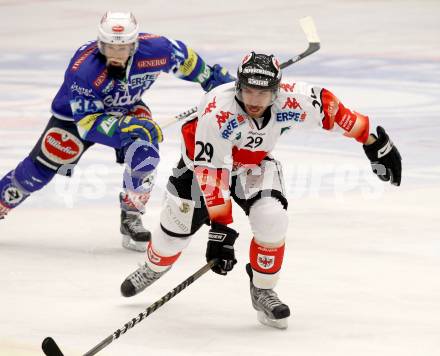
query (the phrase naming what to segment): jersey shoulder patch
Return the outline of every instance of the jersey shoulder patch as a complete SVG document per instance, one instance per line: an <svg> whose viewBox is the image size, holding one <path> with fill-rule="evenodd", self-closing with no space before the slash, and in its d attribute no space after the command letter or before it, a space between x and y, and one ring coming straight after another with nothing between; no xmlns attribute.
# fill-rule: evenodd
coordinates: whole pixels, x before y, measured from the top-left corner
<svg viewBox="0 0 440 356"><path fill-rule="evenodd" d="M170 42L166 37L145 33L141 33L139 36L139 46L134 58L134 62L133 64L137 69L146 70L163 70L167 71L172 64L170 63L172 51L172 47Z"/></svg>
<svg viewBox="0 0 440 356"><path fill-rule="evenodd" d="M281 92L276 101L273 108L275 116L275 121L282 124L286 123L290 124L297 123L303 123L307 116L307 109L301 99L302 96L296 93L292 92L287 92L283 91L285 92Z"/></svg>
<svg viewBox="0 0 440 356"><path fill-rule="evenodd" d="M222 138L227 139L231 136L232 132L245 122L246 119L244 115L240 114L239 106L235 100L234 92L230 85L226 84L221 86L222 88L218 87L219 89L211 91L207 94L201 104L202 105L199 110L200 121L205 123L214 129L218 130Z"/></svg>
<svg viewBox="0 0 440 356"><path fill-rule="evenodd" d="M80 69L89 67L89 63L94 61L98 55L99 51L96 41L92 41L80 47L72 58L71 62L69 66L69 71L74 73L79 71Z"/></svg>

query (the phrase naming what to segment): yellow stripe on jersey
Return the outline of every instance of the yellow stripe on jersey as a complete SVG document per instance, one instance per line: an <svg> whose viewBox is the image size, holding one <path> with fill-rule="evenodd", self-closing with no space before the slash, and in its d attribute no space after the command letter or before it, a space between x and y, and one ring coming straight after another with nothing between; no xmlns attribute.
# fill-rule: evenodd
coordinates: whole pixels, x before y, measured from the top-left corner
<svg viewBox="0 0 440 356"><path fill-rule="evenodd" d="M147 135L149 139L150 142L154 142L153 141L152 137L149 131L144 127L140 125L131 125L129 126L122 129L121 128L121 132L129 132L133 131L138 128L143 130Z"/></svg>
<svg viewBox="0 0 440 356"><path fill-rule="evenodd" d="M196 66L198 58L198 55L192 49L188 47L187 49L188 51L188 57L183 64L179 67L179 71L185 76L189 76L192 73Z"/></svg>
<svg viewBox="0 0 440 356"><path fill-rule="evenodd" d="M155 128L157 132L158 140L159 143L163 141L163 134L160 126L153 120L149 118L138 118L139 121L146 121L152 124Z"/></svg>
<svg viewBox="0 0 440 356"><path fill-rule="evenodd" d="M77 125L78 131L82 139L83 137L83 140L92 127L96 120L103 113L98 113L94 114L88 115L83 118L77 122Z"/></svg>

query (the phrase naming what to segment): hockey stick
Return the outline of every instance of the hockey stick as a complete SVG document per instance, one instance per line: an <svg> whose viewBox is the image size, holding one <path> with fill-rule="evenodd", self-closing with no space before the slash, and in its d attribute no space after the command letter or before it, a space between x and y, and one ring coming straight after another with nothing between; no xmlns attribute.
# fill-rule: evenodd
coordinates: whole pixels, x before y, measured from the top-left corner
<svg viewBox="0 0 440 356"><path fill-rule="evenodd" d="M215 259L210 261L197 271L165 295L150 306L137 316L126 323L122 328L118 329L82 356L90 356L94 355L106 347L111 343L143 320L171 299L182 291L218 263L218 259ZM46 337L42 344L42 350L46 356L64 356L60 349L52 337Z"/></svg>
<svg viewBox="0 0 440 356"><path fill-rule="evenodd" d="M307 49L303 52L296 56L280 64L281 70L299 61L317 51L320 49L320 40L318 35L317 30L312 17L308 16L299 20L301 28L305 34L309 44ZM163 128L167 127L175 123L185 119L189 117L193 114L197 112L197 107L194 107L164 122L161 126Z"/></svg>

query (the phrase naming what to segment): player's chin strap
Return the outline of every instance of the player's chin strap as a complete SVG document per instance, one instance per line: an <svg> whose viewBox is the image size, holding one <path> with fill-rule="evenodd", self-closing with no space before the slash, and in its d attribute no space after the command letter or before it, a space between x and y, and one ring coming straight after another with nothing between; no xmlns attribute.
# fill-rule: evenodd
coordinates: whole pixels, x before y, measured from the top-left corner
<svg viewBox="0 0 440 356"><path fill-rule="evenodd" d="M219 263L218 259L211 260L196 272L182 282L169 292L131 320L124 324L122 328L118 329L82 356L91 356L96 354L122 335L139 323L171 299L182 291L200 277L210 270L211 268ZM44 339L42 346L42 350L46 356L65 356L51 336Z"/></svg>
<svg viewBox="0 0 440 356"><path fill-rule="evenodd" d="M309 44L307 49L303 52L296 56L287 60L280 65L281 69L283 69L299 61L317 51L320 49L320 41L314 21L312 17L308 16L299 20L302 29L305 34ZM175 123L183 120L189 117L197 112L197 107L192 107L192 108L173 117L160 123L160 126L163 128L170 126Z"/></svg>

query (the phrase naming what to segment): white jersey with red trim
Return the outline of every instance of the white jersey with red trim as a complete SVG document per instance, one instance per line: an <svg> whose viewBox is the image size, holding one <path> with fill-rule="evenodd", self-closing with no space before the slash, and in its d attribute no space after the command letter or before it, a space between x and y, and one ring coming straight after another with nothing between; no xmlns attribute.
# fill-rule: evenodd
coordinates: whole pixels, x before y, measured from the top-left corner
<svg viewBox="0 0 440 356"><path fill-rule="evenodd" d="M204 195L211 218L218 215L212 213L216 208L221 209L221 216L229 210L225 205L230 205L229 192L231 172L240 168L258 165L274 148L281 135L290 131L320 127L327 130L338 131L363 143L367 140L369 133L369 118L348 109L330 92L326 89L298 82L299 83L282 83L280 91L274 103L267 109L262 118L256 119L250 117L236 98L234 83L223 84L206 94L198 107L198 118L185 123L182 127L183 142L182 153L187 165L191 167L192 163Z"/></svg>
<svg viewBox="0 0 440 356"><path fill-rule="evenodd" d="M263 118L253 119L245 112L236 99L234 83L224 84L206 94L198 107L198 119L188 122L182 129L184 140L183 154L197 165L202 165L214 168L226 168L230 170L245 165L256 165L273 150L280 136L288 132L308 128L322 127L327 130L339 131L349 137L353 137L362 142L367 139L369 131L367 117L345 108L335 96L325 89L299 83L283 83L279 94L273 105L268 109Z"/></svg>

